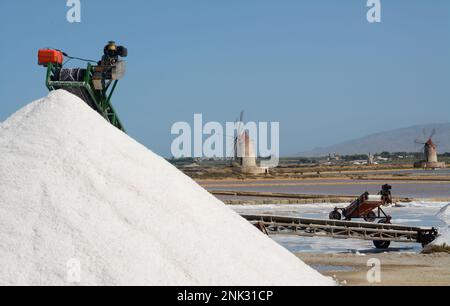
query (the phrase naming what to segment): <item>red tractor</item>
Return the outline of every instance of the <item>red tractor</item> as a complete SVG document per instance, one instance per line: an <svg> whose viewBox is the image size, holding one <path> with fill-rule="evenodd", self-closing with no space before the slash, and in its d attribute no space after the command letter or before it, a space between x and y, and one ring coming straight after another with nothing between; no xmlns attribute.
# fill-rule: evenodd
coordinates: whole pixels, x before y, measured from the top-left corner
<svg viewBox="0 0 450 306"><path fill-rule="evenodd" d="M354 201L346 208L336 208L330 213L329 218L332 220L342 220L351 221L352 219L361 218L368 222L374 222L379 219L379 223L390 224L392 217L387 215L381 207L392 203L392 193L391 195L392 186L388 185L383 185L381 191L376 195L371 195L367 192L361 195L358 199Z"/></svg>

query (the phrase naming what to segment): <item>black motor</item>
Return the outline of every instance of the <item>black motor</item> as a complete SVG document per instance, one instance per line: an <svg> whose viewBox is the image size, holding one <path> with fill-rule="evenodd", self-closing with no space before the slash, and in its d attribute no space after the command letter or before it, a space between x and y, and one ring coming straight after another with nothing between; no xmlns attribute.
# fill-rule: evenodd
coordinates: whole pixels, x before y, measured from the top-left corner
<svg viewBox="0 0 450 306"><path fill-rule="evenodd" d="M112 65L116 64L119 60L119 57L123 57L123 58L128 56L128 50L126 47L122 46L117 46L115 42L114 41L110 41L104 48L104 54L101 61L98 65Z"/></svg>
<svg viewBox="0 0 450 306"><path fill-rule="evenodd" d="M384 204L391 204L393 203L391 189L392 191L392 186L387 184L386 184L382 186L382 189L379 194L382 196L382 200L386 203Z"/></svg>

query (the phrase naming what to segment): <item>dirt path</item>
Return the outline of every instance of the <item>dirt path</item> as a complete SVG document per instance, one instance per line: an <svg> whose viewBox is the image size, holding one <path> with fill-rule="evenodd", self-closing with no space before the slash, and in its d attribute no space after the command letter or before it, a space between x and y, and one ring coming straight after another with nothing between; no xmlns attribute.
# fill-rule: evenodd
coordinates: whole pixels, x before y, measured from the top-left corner
<svg viewBox="0 0 450 306"><path fill-rule="evenodd" d="M333 277L339 281L342 285L355 286L435 286L439 285L450 286L450 254L443 253L426 255L418 254L382 253L384 254L297 254L303 261L319 270L324 275ZM367 274L373 267L367 265L370 259L378 260L381 264L380 268L381 283L371 283L368 281Z"/></svg>

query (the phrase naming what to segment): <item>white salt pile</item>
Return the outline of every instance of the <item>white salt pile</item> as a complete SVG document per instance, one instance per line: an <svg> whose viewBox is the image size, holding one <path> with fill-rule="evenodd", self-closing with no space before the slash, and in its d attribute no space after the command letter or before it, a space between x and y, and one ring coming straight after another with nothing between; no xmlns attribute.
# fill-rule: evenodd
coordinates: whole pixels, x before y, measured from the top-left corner
<svg viewBox="0 0 450 306"><path fill-rule="evenodd" d="M444 227L440 229L439 235L440 233L440 235L432 244L437 246L441 246L445 244L446 246L450 246L450 204L448 204L440 210L440 211L437 215L440 220L444 223Z"/></svg>
<svg viewBox="0 0 450 306"><path fill-rule="evenodd" d="M0 125L0 285L65 285L76 283L83 285L334 285L333 281L324 277L268 238L164 160L110 125L78 98L64 91L55 91L44 99L31 103Z"/></svg>

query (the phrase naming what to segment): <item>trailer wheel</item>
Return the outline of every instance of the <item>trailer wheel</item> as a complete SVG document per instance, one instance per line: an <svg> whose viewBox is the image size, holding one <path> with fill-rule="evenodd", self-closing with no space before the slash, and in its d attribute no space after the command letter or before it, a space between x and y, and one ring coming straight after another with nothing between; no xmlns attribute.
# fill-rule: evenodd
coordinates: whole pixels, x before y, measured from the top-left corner
<svg viewBox="0 0 450 306"><path fill-rule="evenodd" d="M391 242L389 241L373 241L374 244L377 249L388 249L390 246ZM391 223L389 218L385 218L387 219L382 219L377 223L382 224L389 224Z"/></svg>
<svg viewBox="0 0 450 306"><path fill-rule="evenodd" d="M391 243L390 241L373 241L374 245L377 249L388 249Z"/></svg>
<svg viewBox="0 0 450 306"><path fill-rule="evenodd" d="M342 220L342 217L341 213L340 213L336 210L332 212L329 215L329 219L332 220Z"/></svg>
<svg viewBox="0 0 450 306"><path fill-rule="evenodd" d="M436 236L432 234L425 234L427 235L423 235L421 239L421 243L423 248L424 248L433 242L436 238Z"/></svg>

